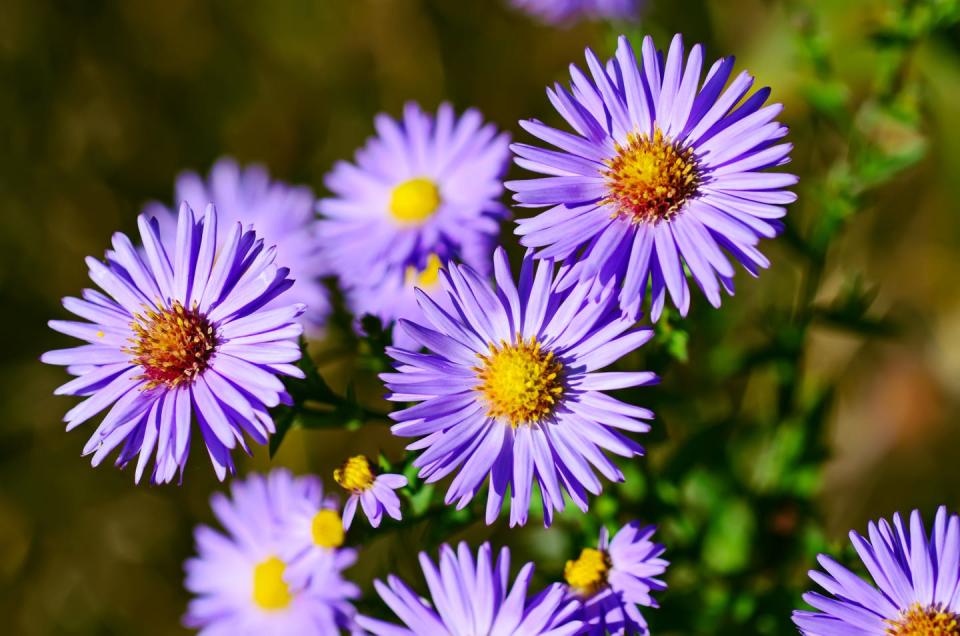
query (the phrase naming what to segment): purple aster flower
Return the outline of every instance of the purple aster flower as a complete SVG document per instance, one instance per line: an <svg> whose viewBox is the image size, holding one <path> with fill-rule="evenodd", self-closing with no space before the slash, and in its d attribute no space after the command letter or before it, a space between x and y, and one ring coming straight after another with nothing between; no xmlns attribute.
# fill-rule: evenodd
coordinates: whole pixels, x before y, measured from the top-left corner
<svg viewBox="0 0 960 636"><path fill-rule="evenodd" d="M339 277L352 310L358 315L368 313L380 317L385 325L415 309L413 283L429 285L439 263L455 258L482 270L487 264L506 209L499 200L504 188L500 179L509 160L508 135L498 133L494 124L484 124L480 113L472 109L457 118L451 105L442 103L435 116L424 112L416 103L407 103L401 122L381 113L374 119L378 135L356 153L355 163L338 162L324 181L335 197L320 200L317 208L327 218L319 224L325 257Z"/></svg>
<svg viewBox="0 0 960 636"><path fill-rule="evenodd" d="M334 481L351 494L344 507L343 520L343 529L349 529L359 502L370 523L374 528L379 527L384 511L395 520L401 520L400 501L394 490L407 486L407 477L395 474L376 474L372 468L368 459L363 454L348 458L343 465L334 471Z"/></svg>
<svg viewBox="0 0 960 636"><path fill-rule="evenodd" d="M819 555L818 562L826 572L811 571L809 576L827 592L829 597L812 591L804 595L804 600L819 611L795 611L792 619L805 636L960 636L960 518L941 507L936 514L932 535L927 535L920 513L915 509L906 525L899 514L894 514L892 527L885 519L868 525L868 538L851 531L850 539L872 580L873 586L826 555Z"/></svg>
<svg viewBox="0 0 960 636"><path fill-rule="evenodd" d="M181 205L175 241L162 241L158 222L142 214L138 221L144 247L137 249L126 235L116 232L105 262L87 258L91 279L104 291L84 290L81 298L65 298L64 307L86 321L50 321L51 328L82 340L88 344L46 353L40 358L48 364L66 365L75 379L58 388L55 394L78 395L87 398L65 414L68 431L110 408L84 449L96 467L114 448L121 447L116 462L120 468L139 455L134 476L138 483L151 456L155 457L152 482L168 483L179 469L181 476L190 451L191 423L194 418L219 479L235 469L230 451L238 445L249 453L245 435L264 445L275 427L267 409L289 398L278 375L302 377L302 372L292 363L301 358L297 338L302 329L295 321L305 308L300 303L264 308L292 285L287 269L274 264L275 248L266 248L252 231L244 231L235 223L221 240L218 236L218 221L213 205L199 221L187 204Z"/></svg>
<svg viewBox="0 0 960 636"><path fill-rule="evenodd" d="M268 244L276 246L278 260L288 265L295 283L288 294L268 306L272 308L291 303L303 303L307 308L302 318L304 325L314 330L324 323L330 310L327 290L319 278L330 273L321 257L314 209L316 200L311 189L305 186L290 186L271 179L265 167L257 164L241 167L232 158L222 158L214 164L206 181L195 172L184 172L176 179L175 196L176 203L186 202L194 211L204 210L211 202L216 208L222 224L240 223L246 230L253 229ZM147 205L144 212L154 215L160 223L163 239L172 245L176 235L176 214L160 203L154 202Z"/></svg>
<svg viewBox="0 0 960 636"><path fill-rule="evenodd" d="M757 248L760 238L773 238L782 227L778 220L797 196L784 189L797 183L796 176L767 169L788 163L791 145L776 143L787 134L787 128L773 120L782 110L780 103L762 107L770 92L766 87L746 97L754 79L744 71L724 90L733 67L733 57L717 60L701 84L702 46L693 46L685 65L682 38L677 34L665 59L648 36L643 42L641 67L628 40L621 36L615 58L603 65L589 49L585 54L592 79L572 65L572 91L558 84L547 95L575 133L556 130L534 119L520 123L528 132L558 149L550 150L524 144L512 145L518 165L549 176L507 183L520 206L551 208L534 217L517 221L522 244L538 249L538 257L564 261L563 288L596 280L600 286L619 280L621 309L630 316L638 316L650 289L650 314L655 321L662 311L667 293L684 316L690 304L687 270L713 306L721 305L721 288L732 294L734 272L728 254L754 276L769 263Z"/></svg>
<svg viewBox="0 0 960 636"><path fill-rule="evenodd" d="M640 9L641 0L511 0L514 6L547 23L554 24L568 23L582 18L595 20L616 19L625 19L635 17Z"/></svg>
<svg viewBox="0 0 960 636"><path fill-rule="evenodd" d="M191 601L183 620L186 627L199 629L201 634L273 634L287 636L306 634L336 634L342 628L352 627L354 610L349 600L359 597L359 588L342 578L338 559L329 559L313 571L308 585L292 586L285 575L289 564L280 556L284 549L284 525L292 511L304 498L315 499L318 491L315 479L294 478L287 470L273 470L265 477L255 474L245 479L231 482L231 499L218 493L210 499L214 513L227 532L223 533L206 526L199 526L194 533L198 555L185 563L187 589L198 597Z"/></svg>
<svg viewBox="0 0 960 636"><path fill-rule="evenodd" d="M496 291L477 272L465 266L447 267L441 274L441 285L455 311L445 311L429 296L419 292L419 301L426 318L423 324L402 320L398 323L418 345L413 349L389 348L387 353L397 361L397 372L382 375L393 401L420 403L390 415L399 422L391 429L397 436L421 438L407 448L425 451L413 461L425 481L434 482L460 469L447 491L446 502L466 507L489 475L486 520L488 524L498 517L506 490L510 487L510 525L526 524L533 483L537 483L542 497L545 524L550 525L554 510L564 510L566 492L581 510L587 511L587 492L598 494L602 488L593 468L612 481L623 480L622 473L603 451L626 457L643 454L643 448L619 431L647 432L651 411L612 398L602 391L652 384L657 376L648 372L596 372L646 342L653 333L647 329L632 330L633 322L616 312L610 288L593 300L584 284L561 293L553 280L553 262L541 261L535 272L531 253L525 257L518 287L514 283L504 249L498 248L494 257ZM417 353L421 345L431 352Z"/></svg>
<svg viewBox="0 0 960 636"><path fill-rule="evenodd" d="M300 477L296 488L289 488L279 493L285 498L277 503L286 511L281 520L280 540L282 547L279 557L288 565L285 574L285 580L295 587L301 587L309 582L315 572L325 571L332 566L338 571L344 570L356 562L356 550L343 547L345 539L345 528L340 514L338 499L334 496L325 496L321 480L311 477Z"/></svg>
<svg viewBox="0 0 960 636"><path fill-rule="evenodd" d="M363 616L357 616L357 624L375 636L397 636L412 635L451 636L488 634L492 636L567 636L576 634L582 624L575 616L580 603L567 597L562 585L554 584L533 598L527 599L527 590L534 568L532 563L526 563L511 586L509 577L510 553L507 548L502 548L494 565L489 543L484 543L479 549L476 560L466 543L460 543L456 552L447 544L441 545L439 567L435 566L426 553L420 552L420 562L433 603L426 602L400 579L391 575L385 584L377 579L375 586L380 596L407 628Z"/></svg>
<svg viewBox="0 0 960 636"><path fill-rule="evenodd" d="M664 552L664 547L650 541L656 526L642 526L637 522L632 522L619 530L610 542L605 527L601 530L597 549L584 548L578 558L567 562L564 571L564 577L573 595L582 601L583 607L581 616L587 628L584 633L599 636L610 634L621 636L629 634L648 636L647 624L638 606L659 607L650 592L664 590L667 586L656 577L665 572L668 562L658 557Z"/></svg>

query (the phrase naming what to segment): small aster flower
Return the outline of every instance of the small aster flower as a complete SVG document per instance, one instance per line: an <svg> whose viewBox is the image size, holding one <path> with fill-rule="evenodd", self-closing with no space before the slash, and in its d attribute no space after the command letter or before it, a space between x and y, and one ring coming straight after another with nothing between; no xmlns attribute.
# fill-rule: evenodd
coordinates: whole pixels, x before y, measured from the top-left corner
<svg viewBox="0 0 960 636"><path fill-rule="evenodd" d="M919 511L913 510L907 526L899 514L894 514L892 527L885 519L868 525L868 538L851 531L850 539L872 580L873 586L826 555L820 555L817 560L825 572L811 571L809 576L827 592L829 597L812 591L804 595L804 600L818 611L794 611L793 620L805 636L960 636L960 518L941 507L936 514L932 534L927 534Z"/></svg>
<svg viewBox="0 0 960 636"><path fill-rule="evenodd" d="M499 230L499 222L508 212L499 200L504 188L500 179L509 161L508 136L491 124L484 124L480 113L471 108L458 118L450 104L441 104L435 116L425 112L415 103L407 103L401 122L381 113L374 119L378 135L356 153L355 163L338 162L324 181L335 197L320 200L317 208L327 218L319 225L325 257L339 277L352 310L359 315L366 313L378 316L386 325L415 307L413 291L414 284L429 285L439 263L456 258L481 270L487 263Z"/></svg>
<svg viewBox="0 0 960 636"><path fill-rule="evenodd" d="M676 35L665 58L649 37L644 39L640 67L628 39L621 37L615 58L604 66L589 49L586 55L591 78L572 65L572 91L558 84L547 95L575 133L560 131L535 120L520 122L528 132L558 149L550 150L524 144L512 145L518 166L549 176L506 183L522 207L552 207L539 215L518 221L516 232L524 245L538 249L538 257L564 261L563 287L581 282L618 280L621 310L634 318L640 313L649 289L650 315L655 321L662 312L667 292L681 314L686 315L691 299L686 270L714 307L721 304L721 287L732 295L734 270L727 256L731 256L753 275L770 264L757 248L760 239L776 237L786 206L797 197L785 189L797 183L796 176L769 169L788 163L792 145L779 143L788 129L774 120L783 108L779 103L762 107L770 92L766 87L746 97L754 79L744 71L724 89L733 68L733 57L716 61L701 84L702 46L694 45L684 66L682 37Z"/></svg>
<svg viewBox="0 0 960 636"><path fill-rule="evenodd" d="M400 636L409 635L454 636L480 634L500 636L569 636L577 633L582 624L576 617L579 602L568 598L560 584L554 584L533 598L527 599L527 590L534 568L532 563L526 563L511 586L509 577L510 555L508 548L502 548L494 564L489 543L482 544L475 559L467 543L460 543L456 552L447 544L441 546L438 568L425 553L420 553L420 562L432 600L432 605L426 602L400 579L391 575L385 584L377 579L375 586L381 597L407 628L360 615L356 619L359 626L376 636Z"/></svg>
<svg viewBox="0 0 960 636"><path fill-rule="evenodd" d="M220 240L217 216L212 205L199 220L185 203L180 210L176 239L163 242L157 221L142 214L138 221L144 248L138 250L124 234L116 233L105 263L90 257L87 261L91 278L105 293L85 289L81 298L65 298L64 307L86 321L50 321L51 328L88 342L78 347L47 352L40 360L50 364L65 365L75 378L57 389L56 394L77 395L87 398L65 414L68 431L110 408L84 449L95 467L119 445L118 466L122 467L138 456L134 478L138 483L151 457L155 457L152 482L167 483L186 465L194 419L219 479L235 469L230 451L238 446L249 452L244 435L263 445L276 428L267 409L289 399L277 375L304 376L294 364L301 356L297 338L302 329L295 321L305 307L295 303L266 308L290 287L289 270L274 263L275 249L264 247L262 239L234 224Z"/></svg>
<svg viewBox="0 0 960 636"><path fill-rule="evenodd" d="M603 451L627 457L643 454L643 448L619 431L647 432L651 411L612 398L602 391L652 384L657 376L648 372L596 372L645 343L652 335L649 329L632 330L634 322L616 313L610 288L596 300L589 298L588 286L581 285L560 293L553 280L553 263L542 260L535 272L532 253L525 257L518 287L514 282L504 250L498 247L494 257L496 291L472 268L452 265L441 271L441 284L453 311L446 311L422 291L417 296L426 318L423 324L402 320L398 323L418 345L412 349L388 348L388 354L396 360L397 372L381 375L391 393L388 400L420 403L392 414L394 435L421 438L407 448L425 451L413 461L423 479L432 483L460 469L447 491L446 502L465 508L489 475L486 520L489 525L498 517L508 486L510 490L510 524L521 525L527 521L533 483L538 485L543 501L545 525L551 524L553 511L565 509L565 492L582 511L587 509L587 492L598 494L603 488L593 469L615 482L623 479L622 473ZM417 353L422 345L431 352Z"/></svg>
<svg viewBox="0 0 960 636"><path fill-rule="evenodd" d="M646 621L637 606L658 607L650 592L666 589L666 585L656 577L665 572L668 562L658 557L664 552L664 546L649 541L655 531L655 526L642 527L638 522L632 522L619 530L610 542L606 528L601 529L598 548L584 548L578 558L567 562L564 571L564 577L573 595L581 600L583 605L581 616L587 628L583 633L599 636L610 634L617 636L630 635L648 636L649 632Z"/></svg>
<svg viewBox="0 0 960 636"><path fill-rule="evenodd" d="M568 23L582 18L595 20L618 19L624 19L637 16L640 6L640 0L511 0L514 6L547 23L554 24Z"/></svg>
<svg viewBox="0 0 960 636"><path fill-rule="evenodd" d="M400 501L394 490L407 486L407 477L395 474L376 474L365 455L349 457L343 465L334 471L334 481L350 494L344 509L342 522L345 530L351 526L359 502L370 523L374 528L379 527L384 511L395 520L401 520Z"/></svg>
<svg viewBox="0 0 960 636"><path fill-rule="evenodd" d="M284 525L292 510L303 498L316 499L317 483L313 478L294 478L287 470L277 469L265 477L255 474L245 479L231 482L231 498L216 493L211 500L212 509L226 532L222 533L207 526L200 526L194 531L198 555L186 561L186 588L198 597L191 601L183 621L186 627L199 629L201 634L274 634L284 636L307 634L337 634L340 628L351 628L354 610L349 600L359 597L359 588L342 578L340 564L336 559L329 559L313 570L309 584L302 586L291 586L286 575L289 563L282 558Z"/></svg>
<svg viewBox="0 0 960 636"><path fill-rule="evenodd" d="M211 202L217 209L222 224L239 223L246 229L253 229L267 244L276 245L278 260L288 265L295 284L282 301L275 301L270 307L281 306L275 303L303 303L307 308L302 318L305 325L315 330L325 322L330 310L327 290L319 278L329 274L320 254L314 194L309 187L288 185L271 179L265 167L257 164L241 167L234 159L222 158L214 164L206 181L195 172L183 172L175 182L175 199L177 203L185 202L195 211L203 210ZM159 219L162 236L172 244L176 231L176 213L155 201L145 208L145 212Z"/></svg>
<svg viewBox="0 0 960 636"><path fill-rule="evenodd" d="M321 481L312 477L300 477L297 489L287 489L291 494L287 495L284 501L278 503L286 509L281 525L280 538L282 547L280 557L288 565L285 578L290 584L299 587L307 584L314 573L326 571L331 565L340 572L356 562L356 550L343 547L346 538L344 525L339 510L338 499L334 496L324 496L323 485Z"/></svg>

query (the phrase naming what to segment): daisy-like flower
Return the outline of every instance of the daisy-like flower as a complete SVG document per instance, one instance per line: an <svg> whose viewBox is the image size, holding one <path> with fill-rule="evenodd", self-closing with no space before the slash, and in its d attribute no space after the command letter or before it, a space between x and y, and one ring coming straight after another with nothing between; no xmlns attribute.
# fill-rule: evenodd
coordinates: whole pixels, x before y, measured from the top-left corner
<svg viewBox="0 0 960 636"><path fill-rule="evenodd" d="M605 527L601 531L597 548L584 548L578 558L567 562L564 571L564 577L573 595L581 600L583 606L581 616L587 628L583 633L599 636L607 634L648 636L649 632L646 622L638 606L659 607L650 592L664 590L667 586L657 577L665 572L668 562L659 557L665 548L650 540L656 529L655 525L642 527L637 521L622 527L610 541Z"/></svg>
<svg viewBox="0 0 960 636"><path fill-rule="evenodd" d="M349 600L359 597L359 588L342 578L340 564L336 559L328 559L313 570L309 584L302 586L292 586L285 575L289 564L281 556L284 549L284 523L302 498L315 498L317 486L312 478L294 478L287 470L273 470L265 477L255 474L245 479L231 482L231 499L218 493L210 499L213 511L226 532L222 533L207 526L199 526L195 532L197 556L186 561L186 588L198 597L190 602L183 620L186 627L199 629L201 634L275 634L281 636L298 636L304 634L337 634L340 628L351 628L354 610Z"/></svg>
<svg viewBox="0 0 960 636"><path fill-rule="evenodd" d="M778 143L788 129L774 120L783 108L779 103L762 107L770 92L766 87L746 97L754 79L744 71L724 89L733 68L733 57L716 61L701 82L703 55L700 45L693 46L685 65L682 38L677 34L665 58L648 36L643 42L641 67L628 40L621 36L616 56L605 65L589 50L585 53L591 78L572 65L572 91L558 84L547 95L575 133L554 129L534 119L520 123L528 132L558 149L550 150L524 144L513 145L517 164L547 177L507 182L520 206L551 208L519 223L516 231L524 245L537 248L539 257L565 261L564 287L580 282L619 280L622 311L636 318L650 289L650 315L655 321L663 310L666 293L684 316L691 301L686 269L712 305L721 305L721 288L732 294L734 272L728 254L753 275L770 264L757 248L760 239L776 237L786 206L797 198L785 189L798 181L792 174L769 170L788 162L792 145Z"/></svg>
<svg viewBox="0 0 960 636"><path fill-rule="evenodd" d="M919 512L914 509L907 525L898 513L894 515L892 526L885 520L869 524L867 538L851 531L850 539L872 580L873 586L826 555L819 555L818 562L826 572L810 571L810 577L826 591L829 597L813 591L804 595L804 600L819 611L795 611L792 619L805 636L960 636L960 518L941 507L936 514L932 533L928 536Z"/></svg>
<svg viewBox="0 0 960 636"><path fill-rule="evenodd" d="M560 24L567 23L580 19L604 20L609 19L624 19L637 16L640 6L640 0L511 0L514 6L533 16L549 24Z"/></svg>
<svg viewBox="0 0 960 636"><path fill-rule="evenodd" d="M320 200L317 208L326 218L320 225L321 244L327 261L339 276L352 310L359 315L370 313L388 324L415 307L413 286L430 286L440 263L454 258L481 269L487 265L506 209L499 200L503 190L501 178L509 159L508 135L498 132L494 124L484 124L480 113L472 109L457 118L451 105L442 103L435 116L408 102L400 122L382 113L374 119L378 135L356 152L355 163L338 162L324 181L335 197Z"/></svg>
<svg viewBox="0 0 960 636"><path fill-rule="evenodd" d="M331 566L339 572L356 563L356 550L343 547L346 536L344 525L339 510L338 499L331 495L325 497L322 482L314 477L302 477L297 479L298 487L284 492L285 500L278 503L286 510L281 523L280 541L282 546L280 558L288 564L284 579L297 588L308 584L314 573L326 571Z"/></svg>
<svg viewBox="0 0 960 636"><path fill-rule="evenodd" d="M376 474L367 457L362 454L347 459L342 466L334 470L334 481L350 494L344 508L342 523L345 530L351 526L359 502L371 525L375 528L379 526L384 512L397 521L401 519L400 500L394 491L407 485L406 476L395 474Z"/></svg>
<svg viewBox="0 0 960 636"><path fill-rule="evenodd" d="M268 244L276 246L278 260L289 267L295 284L282 301L275 301L271 308L278 302L305 304L307 309L301 318L305 325L315 330L325 322L330 310L327 290L319 278L330 273L321 257L314 209L316 200L311 189L305 186L292 186L271 179L265 167L257 164L241 167L234 159L222 158L213 165L207 179L193 172L185 172L177 178L175 186L175 203L186 202L194 211L202 211L211 202L216 208L222 224L240 223L246 229L252 229ZM177 214L160 203L154 202L146 205L145 212L158 218L164 240L175 241Z"/></svg>
<svg viewBox="0 0 960 636"><path fill-rule="evenodd" d="M122 467L138 456L134 478L139 481L151 457L155 457L151 481L166 484L187 464L194 418L219 479L235 469L230 451L238 445L249 453L245 435L264 445L275 428L268 409L289 398L278 375L302 377L302 373L293 363L301 357L297 339L302 329L295 321L305 307L294 303L265 309L292 285L287 269L274 264L275 248L266 248L253 232L233 224L221 240L213 205L199 221L187 204L181 205L175 241L162 241L158 222L142 214L138 220L143 247L138 250L125 234L116 233L105 263L91 257L87 259L91 279L104 291L84 290L82 299L65 298L64 307L86 321L50 321L51 328L87 342L79 347L48 352L40 359L49 364L65 365L76 378L55 390L57 394L76 395L87 398L65 414L68 431L110 408L84 449L96 466L119 445L117 465Z"/></svg>
<svg viewBox="0 0 960 636"><path fill-rule="evenodd" d="M391 575L385 584L377 579L375 586L381 598L407 628L363 616L357 616L357 624L375 636L402 636L409 635L454 636L480 634L495 636L566 636L576 634L583 624L576 618L579 602L568 598L561 584L554 584L533 598L527 599L527 590L534 568L532 563L526 563L511 586L509 577L510 555L508 548L502 548L494 564L489 543L482 544L475 559L467 543L459 543L456 552L447 543L441 546L439 568L434 564L426 553L420 553L420 562L433 604L427 603L400 579Z"/></svg>
<svg viewBox="0 0 960 636"><path fill-rule="evenodd" d="M447 312L422 291L418 300L427 320L422 324L401 320L399 324L418 345L412 349L389 348L387 353L397 361L397 372L381 375L390 391L389 400L420 403L392 414L394 435L421 438L407 448L425 451L413 461L423 479L432 483L460 469L447 492L446 502L466 507L489 475L486 520L489 525L499 514L505 493L510 487L510 524L521 525L527 521L533 483L537 483L542 496L545 524L550 525L554 510L564 510L566 492L580 509L587 510L587 492L600 493L602 486L593 469L614 482L624 477L603 450L626 457L642 454L643 448L619 431L647 432L651 411L612 398L602 391L652 384L657 376L648 372L596 372L646 342L653 333L648 329L630 330L634 323L616 312L610 289L591 300L588 286L580 285L567 292L557 291L551 261L541 261L535 272L532 254L525 256L519 286L515 285L504 250L498 247L494 257L496 291L477 272L465 266L449 266L441 272L441 284L453 311ZM421 345L431 353L417 353Z"/></svg>

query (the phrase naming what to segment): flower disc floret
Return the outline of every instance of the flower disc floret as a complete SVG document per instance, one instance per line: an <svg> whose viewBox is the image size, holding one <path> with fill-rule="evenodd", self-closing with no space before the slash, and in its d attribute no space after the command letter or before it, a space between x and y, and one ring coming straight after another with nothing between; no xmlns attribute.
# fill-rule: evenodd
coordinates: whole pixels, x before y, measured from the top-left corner
<svg viewBox="0 0 960 636"><path fill-rule="evenodd" d="M616 215L636 223L655 223L671 219L686 202L696 196L701 179L696 156L691 148L684 148L669 139L657 128L652 138L645 133L630 133L624 145L617 144L615 157L608 161L608 169L605 174L609 189L608 202L616 208Z"/></svg>
<svg viewBox="0 0 960 636"><path fill-rule="evenodd" d="M217 338L212 324L195 306L187 310L180 301L175 301L170 308L145 309L143 313L135 315L131 327L134 333L129 351L133 356L133 361L143 369L142 379L146 380L146 388L153 388L162 384L173 389L182 383L189 383L207 368L207 364L217 345Z"/></svg>
<svg viewBox="0 0 960 636"><path fill-rule="evenodd" d="M549 417L564 391L562 382L563 366L551 351L544 351L538 341L534 338L527 341L518 338L518 343L512 344L502 341L499 346L491 344L489 354L477 354L483 363L475 368L480 383L477 387L487 403L489 416L506 419L514 429L523 424L534 424Z"/></svg>
<svg viewBox="0 0 960 636"><path fill-rule="evenodd" d="M940 605L924 606L915 603L899 617L888 621L890 625L887 629L888 636L960 636L960 615Z"/></svg>

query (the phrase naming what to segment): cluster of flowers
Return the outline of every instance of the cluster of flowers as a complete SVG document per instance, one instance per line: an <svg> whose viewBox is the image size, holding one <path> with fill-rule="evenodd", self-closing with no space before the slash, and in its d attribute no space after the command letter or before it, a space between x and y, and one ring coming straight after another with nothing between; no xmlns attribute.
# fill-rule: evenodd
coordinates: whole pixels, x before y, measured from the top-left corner
<svg viewBox="0 0 960 636"><path fill-rule="evenodd" d="M492 546L483 543L475 557L467 544L441 546L438 565L424 552L419 559L433 604L427 604L402 580L394 576L374 583L378 594L408 629L357 613L351 602L360 595L357 587L343 578L342 571L355 563L357 550L345 546L345 526L336 497L324 496L322 482L312 477L294 477L285 469L276 469L266 476L255 474L231 484L232 498L216 493L210 503L226 534L202 525L195 532L198 556L186 562L186 587L198 597L189 606L184 624L215 634L335 634L340 629L383 636L433 634L571 635L586 632L604 634L606 629L638 633L647 626L635 604L656 605L649 592L665 587L657 578L668 564L659 557L664 548L650 541L654 528L627 524L610 541L603 531L597 548L585 548L578 559L567 562L564 583L556 583L534 595L527 595L534 565L527 562L514 580L510 578L510 551L503 547L494 562Z"/></svg>
<svg viewBox="0 0 960 636"><path fill-rule="evenodd" d="M624 476L608 454L632 459L644 450L629 434L646 432L653 414L606 392L655 383L650 371L601 371L648 341L652 331L635 327L642 314L656 322L668 301L686 316L696 286L715 308L733 288L733 259L754 275L769 263L756 246L777 234L797 177L774 169L788 162L791 149L766 87L749 94L754 79L745 72L731 79L733 58L718 59L703 75L703 48L686 51L678 35L665 55L644 39L639 60L625 37L606 62L586 51L587 72L571 66L571 85L548 88L549 100L573 131L558 130L535 120L520 122L527 132L554 148L514 143L472 109L459 116L446 104L432 115L409 103L399 121L380 114L374 137L348 162L337 163L324 182L332 195L316 202L310 190L273 182L262 168L220 161L206 180L188 173L176 182L177 211L152 203L139 218L140 242L117 233L104 261L88 258L90 277L101 288L64 301L64 307L84 321L52 321L50 326L87 344L43 355L75 377L56 391L86 398L64 416L69 430L106 411L84 450L96 465L116 449L121 468L136 459L135 476L163 484L183 475L195 426L220 480L235 472L231 450L266 443L275 428L269 409L292 401L278 376L301 377L299 337L321 330L330 308L322 278L335 275L355 316L374 315L393 327L394 372L382 374L390 400L407 405L391 414L394 435L416 439L408 446L420 479L428 483L452 476L444 502L464 508L486 483L486 523L493 523L507 506L510 526L526 524L536 485L547 527L568 499L587 512L590 497ZM651 606L665 566L650 529L631 523L566 565L565 581L528 598L531 563L509 584L509 553L443 546L438 569L426 554L420 558L432 601L425 602L394 576L376 590L409 630L357 615L349 602L359 593L341 574L357 555L343 543L359 504L374 528L385 514L400 520L404 476L375 473L366 457L354 457L335 472L334 480L351 494L342 512L317 481L280 472L233 483L233 498L214 497L213 508L229 535L202 528L197 531L198 558L188 562L187 586L197 594L186 621L211 633L332 633L341 628L377 634L553 634L648 633L638 606ZM794 620L806 634L958 634L958 521L942 512L929 542L915 512L908 533L899 519L854 541L880 592L824 557L828 575L812 575L836 600L813 594L807 600L822 613L798 612ZM499 202L510 149L518 166L545 176L506 182L519 208L549 208L517 223L515 232L528 249L517 277L496 237L508 210Z"/></svg>

